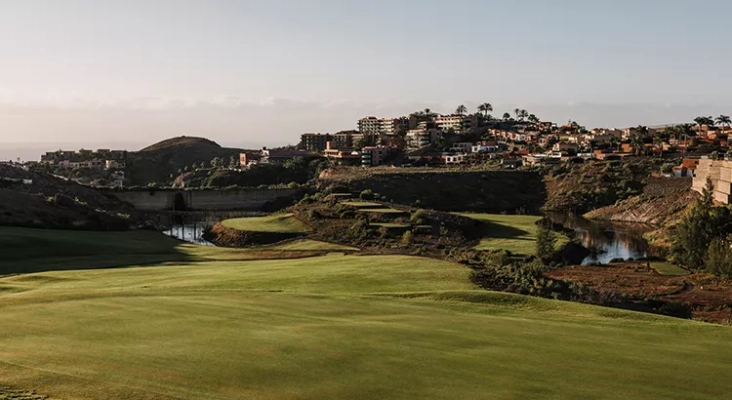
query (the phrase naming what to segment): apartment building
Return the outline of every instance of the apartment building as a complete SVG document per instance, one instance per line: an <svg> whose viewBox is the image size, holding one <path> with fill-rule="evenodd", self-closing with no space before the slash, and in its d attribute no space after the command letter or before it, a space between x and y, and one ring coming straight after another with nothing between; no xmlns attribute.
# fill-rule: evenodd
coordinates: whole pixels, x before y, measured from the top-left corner
<svg viewBox="0 0 732 400"><path fill-rule="evenodd" d="M356 131L350 132L341 132L334 134L308 133L302 134L301 137L300 148L312 152L324 152L328 147L328 143L330 142L331 147L335 149L350 149L354 148L355 142L363 138L364 135Z"/></svg>
<svg viewBox="0 0 732 400"><path fill-rule="evenodd" d="M406 130L408 128L409 122L407 118L379 118L371 116L360 119L358 122L358 130L361 134L378 135L380 134L385 135L394 135L402 128Z"/></svg>
<svg viewBox="0 0 732 400"><path fill-rule="evenodd" d="M369 146L363 148L361 154L361 162L363 167L369 167L382 165L388 155L394 148L383 146Z"/></svg>
<svg viewBox="0 0 732 400"><path fill-rule="evenodd" d="M415 129L408 131L407 136L408 146L412 148L421 148L426 147L435 142L442 135L442 131L435 129Z"/></svg>
<svg viewBox="0 0 732 400"><path fill-rule="evenodd" d="M450 131L459 132L470 129L472 127L477 125L477 119L476 117L460 115L452 114L454 115L442 115L435 118L435 123L438 129L442 130L446 132Z"/></svg>

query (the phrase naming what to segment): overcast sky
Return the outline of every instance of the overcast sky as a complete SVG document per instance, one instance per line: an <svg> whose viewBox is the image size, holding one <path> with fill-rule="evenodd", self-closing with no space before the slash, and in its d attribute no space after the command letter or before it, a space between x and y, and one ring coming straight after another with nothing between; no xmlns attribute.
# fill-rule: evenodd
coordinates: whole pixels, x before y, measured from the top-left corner
<svg viewBox="0 0 732 400"><path fill-rule="evenodd" d="M572 118L587 126L649 125L687 121L700 114L732 114L731 41L732 0L450 0L239 0L0 0L0 158L14 148L35 145L122 144L131 148L176 135L204 136L226 145L250 147L295 143L302 132L326 132L355 128L357 118L367 115L392 117L427 107L447 114L463 103L472 109L485 100L494 105L496 115L520 106L546 120L562 122Z"/></svg>

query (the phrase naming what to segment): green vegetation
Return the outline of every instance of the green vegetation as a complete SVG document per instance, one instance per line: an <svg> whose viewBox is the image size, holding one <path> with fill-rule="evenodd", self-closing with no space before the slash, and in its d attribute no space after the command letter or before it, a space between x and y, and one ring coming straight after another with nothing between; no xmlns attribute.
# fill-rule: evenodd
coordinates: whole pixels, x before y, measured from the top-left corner
<svg viewBox="0 0 732 400"><path fill-rule="evenodd" d="M732 216L728 207L715 207L712 195L714 188L713 184L709 179L701 197L697 200L694 206L676 227L675 231L672 236L672 243L671 250L674 260L693 270L705 269L714 274L725 276L732 276L732 251L728 237L732 230Z"/></svg>
<svg viewBox="0 0 732 400"><path fill-rule="evenodd" d="M729 328L646 314L480 290L470 280L471 269L444 261L403 256L331 256L290 260L222 261L252 254L246 251L188 246L147 231L108 234L1 228L4 256L28 257L48 270L64 269L81 255L98 261L126 256L186 255L185 263L159 265L157 261L138 262L126 268L62 271L6 276L0 280L0 396L47 394L54 398L304 398L401 398L550 398L687 399L724 398L732 389L732 382L718 377L729 375L732 333ZM33 259L32 247L69 250L54 256L50 250Z"/></svg>
<svg viewBox="0 0 732 400"><path fill-rule="evenodd" d="M536 233L536 251L535 255L542 260L550 260L555 253L557 241L557 236L546 223L541 223L537 226Z"/></svg>
<svg viewBox="0 0 732 400"><path fill-rule="evenodd" d="M319 241L307 239L302 239L271 247L267 247L267 249L273 249L285 251L356 251L360 250L357 248Z"/></svg>
<svg viewBox="0 0 732 400"><path fill-rule="evenodd" d="M382 207L382 204L373 202L363 201L341 201L340 204L353 207L360 208Z"/></svg>
<svg viewBox="0 0 732 400"><path fill-rule="evenodd" d="M386 214L408 214L404 211L403 211L391 208L367 208L363 209L360 209L357 211L365 213Z"/></svg>
<svg viewBox="0 0 732 400"><path fill-rule="evenodd" d="M665 261L651 261L651 267L655 270L662 275L681 276L690 274L690 272L672 263Z"/></svg>
<svg viewBox="0 0 732 400"><path fill-rule="evenodd" d="M222 221L222 225L227 228L243 231L260 232L287 233L306 233L310 231L309 227L300 221L294 218L292 214L276 214L267 216L231 219Z"/></svg>
<svg viewBox="0 0 732 400"><path fill-rule="evenodd" d="M369 223L369 226L373 227L392 228L409 228L410 226L409 224L389 223Z"/></svg>

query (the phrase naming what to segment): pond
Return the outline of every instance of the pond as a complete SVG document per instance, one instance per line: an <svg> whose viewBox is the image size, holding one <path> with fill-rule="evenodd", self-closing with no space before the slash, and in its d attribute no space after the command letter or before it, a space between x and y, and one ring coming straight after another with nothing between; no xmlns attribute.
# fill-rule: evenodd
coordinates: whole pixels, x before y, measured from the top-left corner
<svg viewBox="0 0 732 400"><path fill-rule="evenodd" d="M168 213L157 215L158 223L167 228L162 231L163 234L177 239L183 241L200 245L215 246L203 238L203 235L208 228L225 219L247 217L260 216L265 214L261 212L245 211L200 212L190 212Z"/></svg>
<svg viewBox="0 0 732 400"><path fill-rule="evenodd" d="M626 259L631 258L635 259L648 256L649 245L642 235L654 229L646 224L620 223L605 221L593 221L571 214L551 213L547 215L553 221L559 223L570 229L574 230L575 237L586 247L591 250L592 254L584 259L582 265L599 262L600 263L607 263L616 258Z"/></svg>

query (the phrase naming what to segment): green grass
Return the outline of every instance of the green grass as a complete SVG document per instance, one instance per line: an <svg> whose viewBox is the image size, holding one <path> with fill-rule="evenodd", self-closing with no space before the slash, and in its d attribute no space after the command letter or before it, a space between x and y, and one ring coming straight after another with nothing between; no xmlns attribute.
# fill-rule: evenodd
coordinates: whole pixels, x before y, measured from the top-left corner
<svg viewBox="0 0 732 400"><path fill-rule="evenodd" d="M487 251L505 250L518 255L530 255L535 253L535 248L537 228L536 222L540 220L541 216L521 215L483 214L475 213L458 213L461 215L478 220L486 224L484 232L484 236L480 243L475 248L476 250ZM563 235L558 235L558 245L562 245L569 240Z"/></svg>
<svg viewBox="0 0 732 400"><path fill-rule="evenodd" d="M364 201L360 201L351 200L347 201L341 201L340 204L357 208L364 208L383 207L383 205L379 203Z"/></svg>
<svg viewBox="0 0 732 400"><path fill-rule="evenodd" d="M374 209L368 208L370 209L359 209L358 212L368 213L381 214L408 214L407 212L395 209L389 208L372 208Z"/></svg>
<svg viewBox="0 0 732 400"><path fill-rule="evenodd" d="M275 214L267 216L231 219L223 221L221 224L228 228L244 231L265 232L288 233L308 233L311 229L306 225L292 216L292 214Z"/></svg>
<svg viewBox="0 0 732 400"><path fill-rule="evenodd" d="M273 249L285 251L359 251L358 248L346 246L325 242L307 239L302 239L283 244L267 247L269 249Z"/></svg>
<svg viewBox="0 0 732 400"><path fill-rule="evenodd" d="M666 261L651 261L651 267L656 270L659 274L664 275L681 276L690 274L690 272L676 265Z"/></svg>
<svg viewBox="0 0 732 400"><path fill-rule="evenodd" d="M732 356L732 328L632 312L479 290L469 282L469 269L454 263L404 256L331 256L293 260L215 261L232 256L215 248L202 252L190 248L188 264L36 273L0 278L0 383L22 393L34 390L58 398L142 399L251 399L483 399L487 398L530 399L688 399L729 398L732 393L729 360ZM51 268L68 257L45 258ZM99 251L117 241L96 244ZM5 237L12 236L12 229L2 228Z"/></svg>
<svg viewBox="0 0 732 400"><path fill-rule="evenodd" d="M379 227L386 228L408 228L411 226L408 224L388 223L370 223L369 226Z"/></svg>

